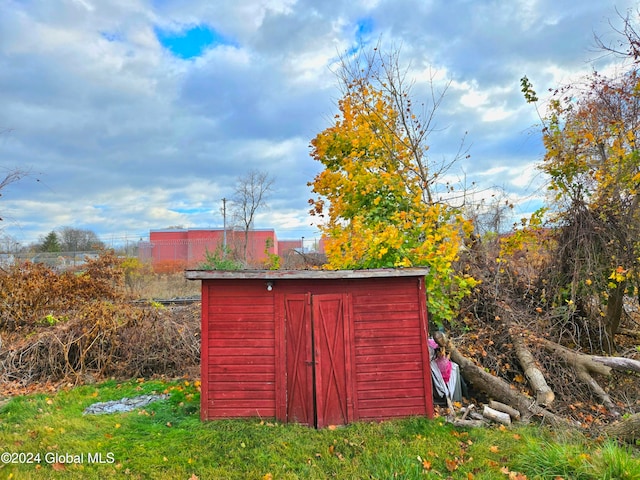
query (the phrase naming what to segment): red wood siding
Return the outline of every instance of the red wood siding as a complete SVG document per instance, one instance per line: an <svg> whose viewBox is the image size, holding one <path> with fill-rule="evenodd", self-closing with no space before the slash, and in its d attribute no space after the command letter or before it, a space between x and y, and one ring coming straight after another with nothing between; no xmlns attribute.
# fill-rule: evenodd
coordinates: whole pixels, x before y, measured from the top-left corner
<svg viewBox="0 0 640 480"><path fill-rule="evenodd" d="M351 382L350 374L351 366L349 351L351 346L349 323L350 311L349 304L350 296L346 294L325 294L312 296L315 375L316 424L319 429L329 425L340 425L348 423L351 419L348 406L350 402Z"/></svg>
<svg viewBox="0 0 640 480"><path fill-rule="evenodd" d="M430 398L425 398L425 382L430 382L429 364L422 347L426 342L426 327L421 320L419 304L419 286L416 279L402 278L384 282L363 282L353 296L354 335L355 341L354 350L356 371L355 380L359 418L364 420L428 414L432 409Z"/></svg>
<svg viewBox="0 0 640 480"><path fill-rule="evenodd" d="M311 368L313 360L310 308L310 294L293 294L286 296L281 300L284 304L286 359L285 357L286 369L286 405L283 420L308 425L314 425L315 419L313 391L313 372Z"/></svg>
<svg viewBox="0 0 640 480"><path fill-rule="evenodd" d="M206 316L204 311L205 303L203 299L203 333L206 337L206 347L201 353L203 365L203 377L207 380L202 386L202 418L248 417L252 416L275 417L276 348L274 306L273 295L266 291L263 281L226 281L209 284L202 296L206 299Z"/></svg>
<svg viewBox="0 0 640 480"><path fill-rule="evenodd" d="M208 279L203 281L202 328L202 419L252 416L271 417L320 427L360 420L375 420L412 415L433 415L431 380L428 355L426 301L423 277L402 277L355 279L278 279L273 281L273 291L267 291L267 281L258 279Z"/></svg>

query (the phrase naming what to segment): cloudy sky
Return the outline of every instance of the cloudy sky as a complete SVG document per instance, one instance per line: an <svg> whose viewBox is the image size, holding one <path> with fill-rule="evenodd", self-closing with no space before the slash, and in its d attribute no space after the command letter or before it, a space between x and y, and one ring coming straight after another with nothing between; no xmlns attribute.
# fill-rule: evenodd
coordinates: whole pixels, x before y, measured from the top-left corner
<svg viewBox="0 0 640 480"><path fill-rule="evenodd" d="M222 199L232 196L235 179L254 168L275 176L274 192L255 227L275 228L279 238L314 238L320 234L308 212L309 186L320 165L309 156L309 140L331 124L339 94L334 72L338 57L359 47L401 45L401 56L415 80L414 93L425 92L430 72L435 74L437 88L451 83L438 113L430 151L434 159L451 158L464 136L470 157L458 165L456 175L485 188L501 187L517 200L516 216L531 210L539 193L535 165L542 157L535 109L524 102L518 80L526 74L540 93L611 61L595 50L594 34L612 40L611 23L620 26L620 15L638 6L636 1L504 0L189 0L0 0L0 167L8 171L19 169L30 175L4 189L0 199L1 233L25 245L62 226L94 230L107 243L147 238L150 230L179 225L188 228L222 227Z"/></svg>

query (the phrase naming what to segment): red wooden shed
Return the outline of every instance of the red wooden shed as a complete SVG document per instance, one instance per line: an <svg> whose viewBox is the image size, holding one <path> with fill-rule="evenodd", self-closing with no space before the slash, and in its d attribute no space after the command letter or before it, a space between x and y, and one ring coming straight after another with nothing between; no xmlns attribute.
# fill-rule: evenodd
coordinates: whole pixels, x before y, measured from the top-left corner
<svg viewBox="0 0 640 480"><path fill-rule="evenodd" d="M275 418L282 422L295 422L317 427L344 424L358 420L377 420L413 415L433 416L433 409L428 345L427 315L424 277L429 271L425 268L340 271L297 270L253 271L186 271L187 279L202 280L201 419L260 416Z"/></svg>

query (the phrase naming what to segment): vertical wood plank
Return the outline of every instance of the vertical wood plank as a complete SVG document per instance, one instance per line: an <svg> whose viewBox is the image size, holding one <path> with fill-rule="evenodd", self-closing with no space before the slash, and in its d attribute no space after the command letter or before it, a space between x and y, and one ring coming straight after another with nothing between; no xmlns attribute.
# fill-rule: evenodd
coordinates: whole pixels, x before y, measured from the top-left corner
<svg viewBox="0 0 640 480"><path fill-rule="evenodd" d="M429 334L428 327L428 314L426 304L426 298L425 277L418 277L417 293L419 302L419 315L421 326L420 330L422 336L421 341L422 357L423 361L422 364L424 384L425 399L426 409L426 413L429 418L433 418L434 413L433 408L433 401L431 375L430 362L430 357L428 347L428 338Z"/></svg>
<svg viewBox="0 0 640 480"><path fill-rule="evenodd" d="M200 384L201 394L200 415L202 420L207 420L209 417L208 405L209 395L209 383L208 379L209 373L209 360L208 356L209 346L209 290L210 282L201 279L201 338L200 361Z"/></svg>
<svg viewBox="0 0 640 480"><path fill-rule="evenodd" d="M275 307L275 375L276 417L279 421L286 422L287 402L287 376L285 330L285 297L280 291L274 295Z"/></svg>
<svg viewBox="0 0 640 480"><path fill-rule="evenodd" d="M354 372L356 367L355 342L354 337L354 319L353 312L352 293L345 294L344 322L345 352L346 393L347 411L347 421L350 422L356 421L359 417L358 408L357 389L355 385L355 376Z"/></svg>

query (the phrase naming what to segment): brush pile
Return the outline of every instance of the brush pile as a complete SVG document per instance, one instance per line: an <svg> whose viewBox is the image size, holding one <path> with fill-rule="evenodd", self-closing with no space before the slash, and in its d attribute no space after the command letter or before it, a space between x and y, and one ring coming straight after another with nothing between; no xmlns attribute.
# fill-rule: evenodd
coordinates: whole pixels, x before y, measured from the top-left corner
<svg viewBox="0 0 640 480"><path fill-rule="evenodd" d="M166 308L154 303L131 302L126 296L122 271L119 267L119 259L111 252L105 252L99 258L83 265L81 271L59 273L42 264L27 263L13 266L0 272L0 381L4 384L22 384L60 382L87 383L110 377L129 378L163 375L179 376L199 365L199 305Z"/></svg>

